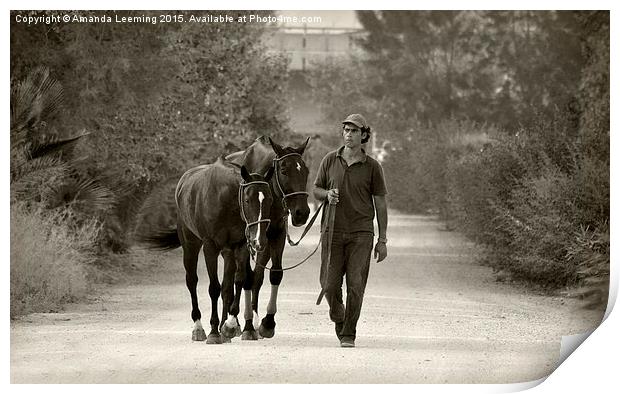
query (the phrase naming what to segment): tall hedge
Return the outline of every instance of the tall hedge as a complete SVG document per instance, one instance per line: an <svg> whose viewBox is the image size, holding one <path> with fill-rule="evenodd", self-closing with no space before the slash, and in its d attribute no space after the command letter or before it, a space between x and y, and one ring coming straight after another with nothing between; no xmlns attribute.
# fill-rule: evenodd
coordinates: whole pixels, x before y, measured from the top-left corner
<svg viewBox="0 0 620 394"><path fill-rule="evenodd" d="M49 127L60 135L72 135L83 130L90 133L75 149L76 155L82 158L77 167L84 173L101 180L116 192L119 202L116 213L108 218L111 237L121 237L132 218L133 209L155 184L191 166L214 160L216 156L241 149L260 134L269 134L280 139L287 131L283 90L287 81L286 59L268 54L262 42L265 25L253 23L140 23L134 24L112 23L59 23L30 25L16 22L16 14L42 16L59 14L53 11L11 12L11 80L20 80L37 66L45 66L65 90L66 108ZM126 16L158 16L158 11L71 11L62 14L89 16L113 15ZM241 12L220 11L236 18ZM187 20L189 13L180 12Z"/></svg>

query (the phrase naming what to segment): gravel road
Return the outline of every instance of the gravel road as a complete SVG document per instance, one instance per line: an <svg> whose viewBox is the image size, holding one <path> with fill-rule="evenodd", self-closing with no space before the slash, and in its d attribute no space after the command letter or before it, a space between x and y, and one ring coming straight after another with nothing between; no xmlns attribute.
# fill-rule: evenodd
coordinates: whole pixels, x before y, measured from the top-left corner
<svg viewBox="0 0 620 394"><path fill-rule="evenodd" d="M599 325L601 312L580 310L574 300L540 295L521 286L497 282L490 268L476 265L473 258L474 247L454 232L441 231L443 225L431 216L390 215L389 256L385 262L372 264L355 348L340 348L328 315L326 302L319 306L314 305L318 291L318 254L301 267L285 273L278 300L276 337L252 342L235 338L230 344L214 345L191 341L190 298L185 286L180 250L168 252L160 265L139 278L130 278L120 285L107 287L88 303L71 305L62 313L29 315L11 323L11 383L511 383L535 380L550 374L557 366L561 336L584 332ZM316 227L300 247L285 249L285 266L292 264L310 252L319 239ZM208 281L204 264L200 264L198 292L205 323L209 316ZM270 289L266 278L260 305L263 314Z"/></svg>

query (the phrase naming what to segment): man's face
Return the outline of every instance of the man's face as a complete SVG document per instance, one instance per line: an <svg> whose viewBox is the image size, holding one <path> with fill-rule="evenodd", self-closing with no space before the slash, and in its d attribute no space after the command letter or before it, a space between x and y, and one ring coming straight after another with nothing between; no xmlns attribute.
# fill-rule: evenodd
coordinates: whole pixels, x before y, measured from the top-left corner
<svg viewBox="0 0 620 394"><path fill-rule="evenodd" d="M355 148L361 145L361 142L363 138L363 134L360 128L355 125L350 123L346 123L343 128L343 133L344 145L349 148Z"/></svg>

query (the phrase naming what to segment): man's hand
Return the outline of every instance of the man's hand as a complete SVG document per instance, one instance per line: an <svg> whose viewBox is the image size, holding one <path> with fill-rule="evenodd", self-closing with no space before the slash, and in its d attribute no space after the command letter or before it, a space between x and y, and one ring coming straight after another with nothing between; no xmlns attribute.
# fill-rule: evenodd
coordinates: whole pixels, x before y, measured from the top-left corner
<svg viewBox="0 0 620 394"><path fill-rule="evenodd" d="M387 256L387 247L385 242L379 241L378 241L375 246L374 253L374 258L377 259L377 263L378 263L384 260Z"/></svg>
<svg viewBox="0 0 620 394"><path fill-rule="evenodd" d="M331 189L327 191L327 197L329 204L334 205L338 203L339 201L339 193L338 189Z"/></svg>

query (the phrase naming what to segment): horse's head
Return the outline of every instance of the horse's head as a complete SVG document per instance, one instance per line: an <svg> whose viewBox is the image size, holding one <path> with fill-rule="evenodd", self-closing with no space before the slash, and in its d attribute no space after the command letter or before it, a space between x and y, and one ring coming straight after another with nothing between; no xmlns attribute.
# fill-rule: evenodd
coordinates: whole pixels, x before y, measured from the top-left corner
<svg viewBox="0 0 620 394"><path fill-rule="evenodd" d="M269 183L273 174L273 168L270 168L264 176L257 174L250 174L243 165L241 168L241 174L243 181L240 186L239 193L239 205L242 218L246 224L246 228L245 233L248 244L251 249L262 251L267 245L267 230L270 223L270 213L273 200Z"/></svg>
<svg viewBox="0 0 620 394"><path fill-rule="evenodd" d="M305 224L308 219L310 211L308 204L308 194L306 191L307 180L309 171L302 157L309 140L308 138L301 146L295 148L291 147L282 147L269 138L269 141L276 155L274 162L274 166L275 172L274 176L276 185L275 192L280 193L284 205L291 215L293 226L301 226Z"/></svg>

